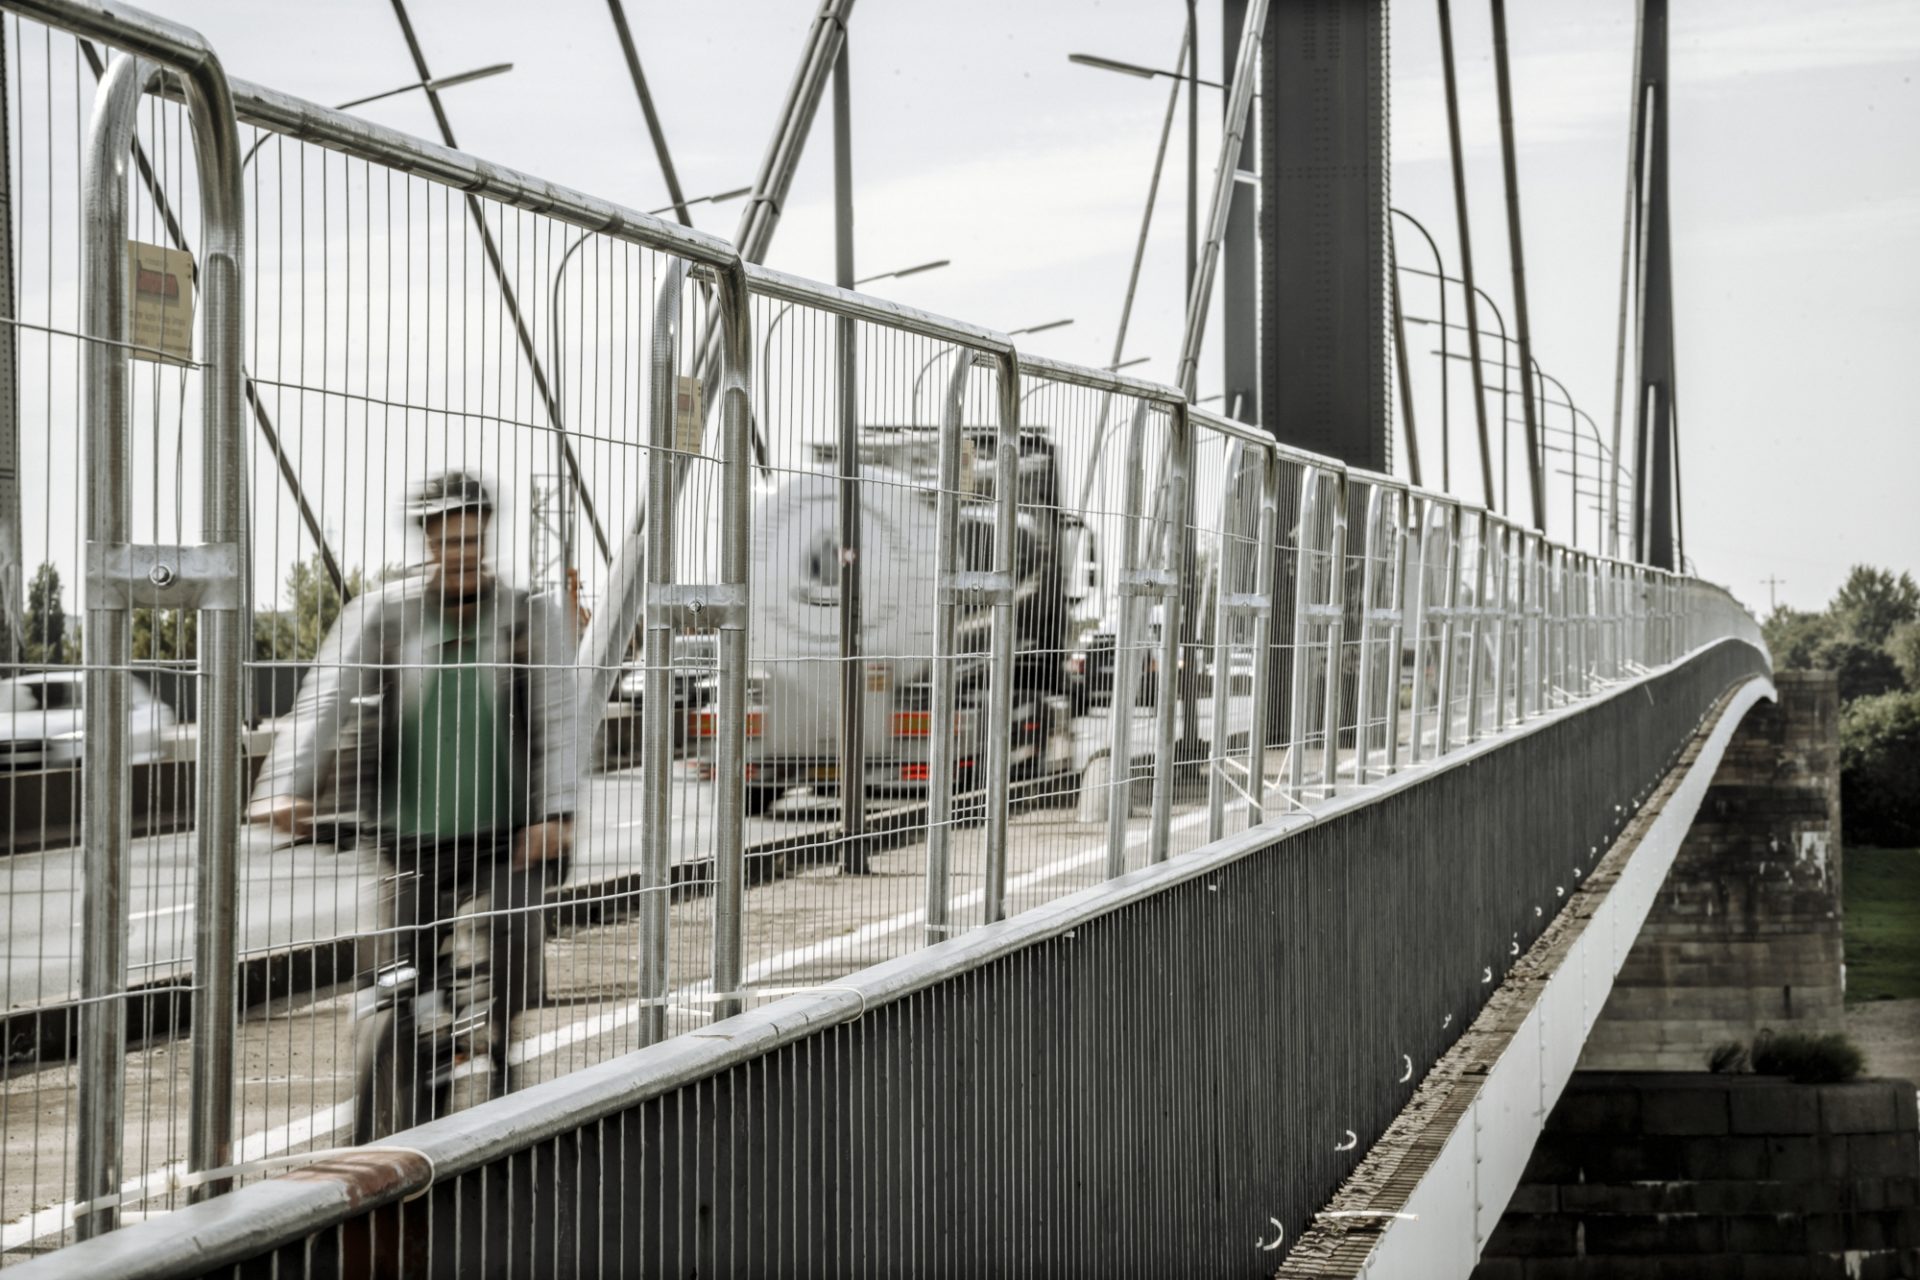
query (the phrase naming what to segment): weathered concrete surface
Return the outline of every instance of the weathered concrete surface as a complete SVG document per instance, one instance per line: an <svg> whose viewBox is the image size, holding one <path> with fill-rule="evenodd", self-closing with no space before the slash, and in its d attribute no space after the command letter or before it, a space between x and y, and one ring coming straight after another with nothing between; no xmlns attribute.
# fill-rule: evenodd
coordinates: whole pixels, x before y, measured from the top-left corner
<svg viewBox="0 0 1920 1280"><path fill-rule="evenodd" d="M1748 712L1720 764L1708 794L1582 1055L1582 1070L1703 1071L1716 1044L1751 1041L1762 1029L1836 1031L1843 1026L1843 950L1837 682L1832 672L1776 673L1777 703L1759 703Z"/></svg>

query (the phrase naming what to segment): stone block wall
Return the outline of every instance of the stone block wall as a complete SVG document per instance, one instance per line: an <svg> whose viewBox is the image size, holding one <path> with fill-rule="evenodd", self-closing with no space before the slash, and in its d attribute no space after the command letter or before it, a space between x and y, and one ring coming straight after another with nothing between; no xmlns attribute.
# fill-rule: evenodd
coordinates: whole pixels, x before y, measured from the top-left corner
<svg viewBox="0 0 1920 1280"><path fill-rule="evenodd" d="M1476 1280L1661 1280L1665 1277L1754 1278L1851 1277L1855 1280L1920 1276L1920 1135L1912 1083L1876 1080L1813 1087L1763 1077L1654 1073L1578 1073L1563 1095L1475 1274Z"/></svg>
<svg viewBox="0 0 1920 1280"><path fill-rule="evenodd" d="M1734 1040L1750 1042L1762 1029L1839 1030L1842 1024L1843 978L1837 681L1829 672L1781 672L1774 677L1780 701L1757 703L1740 725L1582 1056L1586 1070L1703 1070L1715 1045Z"/></svg>

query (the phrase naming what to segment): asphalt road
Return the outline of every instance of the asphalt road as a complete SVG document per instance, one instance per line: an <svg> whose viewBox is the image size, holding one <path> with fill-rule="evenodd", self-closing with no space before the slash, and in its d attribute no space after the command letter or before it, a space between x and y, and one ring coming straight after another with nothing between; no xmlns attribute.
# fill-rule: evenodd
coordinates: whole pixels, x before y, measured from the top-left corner
<svg viewBox="0 0 1920 1280"><path fill-rule="evenodd" d="M244 827L240 870L240 946L246 952L285 948L361 931L371 920L377 861L365 851L340 851L327 844L294 846L261 827ZM0 859L0 894L5 903L6 935L0 973L9 1007L75 998L79 995L84 872L81 850L71 847ZM185 971L191 961L196 923L193 834L188 832L134 840L128 874L129 982L137 983ZM588 884L639 871L641 850L640 782L637 769L589 779L567 883ZM680 763L673 779L672 859L678 863L709 857L715 844L715 787L699 778L692 764ZM801 798L785 801L767 818L747 820L746 840L752 844L834 828L834 811Z"/></svg>

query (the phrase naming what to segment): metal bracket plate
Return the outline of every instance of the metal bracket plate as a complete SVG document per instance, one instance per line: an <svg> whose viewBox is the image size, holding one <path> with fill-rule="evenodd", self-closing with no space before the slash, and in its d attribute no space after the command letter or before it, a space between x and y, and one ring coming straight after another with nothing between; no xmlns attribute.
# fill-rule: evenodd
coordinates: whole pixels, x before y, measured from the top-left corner
<svg viewBox="0 0 1920 1280"><path fill-rule="evenodd" d="M1221 598L1222 608L1231 615L1242 616L1264 616L1271 613L1272 606L1270 597L1254 593L1224 593Z"/></svg>
<svg viewBox="0 0 1920 1280"><path fill-rule="evenodd" d="M651 584L648 588L646 611L649 625L725 630L742 630L747 627L747 589L741 584Z"/></svg>
<svg viewBox="0 0 1920 1280"><path fill-rule="evenodd" d="M89 608L127 609L152 607L209 610L237 610L244 607L239 543L217 543L174 546L89 542L87 548L87 599Z"/></svg>
<svg viewBox="0 0 1920 1280"><path fill-rule="evenodd" d="M1322 619L1335 620L1343 618L1344 612L1342 605L1323 603L1313 603L1305 606L1303 613L1305 617Z"/></svg>
<svg viewBox="0 0 1920 1280"><path fill-rule="evenodd" d="M943 591L969 604L1005 604L1011 602L1013 594L1011 575L992 571L957 571L944 576L941 583Z"/></svg>
<svg viewBox="0 0 1920 1280"><path fill-rule="evenodd" d="M1157 569L1138 569L1122 573L1118 587L1119 594L1124 597L1129 596L1166 598L1177 593L1178 585L1176 576L1171 570Z"/></svg>

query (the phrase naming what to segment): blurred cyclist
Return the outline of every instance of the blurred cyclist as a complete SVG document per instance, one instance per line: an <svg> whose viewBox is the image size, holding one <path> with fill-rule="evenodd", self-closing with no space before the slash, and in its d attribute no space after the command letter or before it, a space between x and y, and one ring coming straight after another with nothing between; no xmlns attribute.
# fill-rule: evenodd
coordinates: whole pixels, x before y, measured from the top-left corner
<svg viewBox="0 0 1920 1280"><path fill-rule="evenodd" d="M573 635L560 601L500 585L486 569L486 539L492 516L492 496L477 477L455 469L419 484L404 509L424 535L429 571L368 591L347 604L318 652L256 786L253 815L294 836L309 837L324 809L340 810L371 834L383 860L379 924L357 1011L355 1140L364 1143L446 1112L455 1076L490 1071L487 1094L506 1092L510 1019L543 994L543 888L564 878L578 783Z"/></svg>

